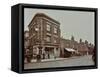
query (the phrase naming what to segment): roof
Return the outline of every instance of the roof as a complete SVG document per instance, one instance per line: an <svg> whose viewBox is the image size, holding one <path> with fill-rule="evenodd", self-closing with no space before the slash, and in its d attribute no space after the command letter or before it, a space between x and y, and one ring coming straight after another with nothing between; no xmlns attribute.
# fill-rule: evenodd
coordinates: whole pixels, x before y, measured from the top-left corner
<svg viewBox="0 0 100 77"><path fill-rule="evenodd" d="M36 16L45 17L59 24L61 24L59 22L54 19L43 13L36 13L36 15L34 17Z"/></svg>
<svg viewBox="0 0 100 77"><path fill-rule="evenodd" d="M77 51L71 48L65 48L67 51L71 52L75 52Z"/></svg>
<svg viewBox="0 0 100 77"><path fill-rule="evenodd" d="M54 19L50 17L43 13L36 13L35 15L29 24L28 27L30 24L31 23L32 23L35 18L38 17L44 17L51 20L56 23L60 25L60 23Z"/></svg>

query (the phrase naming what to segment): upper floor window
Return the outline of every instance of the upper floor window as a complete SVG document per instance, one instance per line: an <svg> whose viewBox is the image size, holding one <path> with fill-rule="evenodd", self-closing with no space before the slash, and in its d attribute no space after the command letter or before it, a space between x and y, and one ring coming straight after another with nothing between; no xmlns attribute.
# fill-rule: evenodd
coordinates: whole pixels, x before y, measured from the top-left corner
<svg viewBox="0 0 100 77"><path fill-rule="evenodd" d="M50 25L48 24L45 26L47 27L47 31L50 31Z"/></svg>
<svg viewBox="0 0 100 77"><path fill-rule="evenodd" d="M54 27L54 33L57 33L57 29L58 28Z"/></svg>
<svg viewBox="0 0 100 77"><path fill-rule="evenodd" d="M51 41L51 37L49 36L47 36L46 39L47 42L50 42Z"/></svg>
<svg viewBox="0 0 100 77"><path fill-rule="evenodd" d="M25 33L25 37L29 37L29 33Z"/></svg>
<svg viewBox="0 0 100 77"><path fill-rule="evenodd" d="M54 43L57 43L57 40L55 38Z"/></svg>
<svg viewBox="0 0 100 77"><path fill-rule="evenodd" d="M38 25L34 25L36 26L34 28L37 33L39 30Z"/></svg>

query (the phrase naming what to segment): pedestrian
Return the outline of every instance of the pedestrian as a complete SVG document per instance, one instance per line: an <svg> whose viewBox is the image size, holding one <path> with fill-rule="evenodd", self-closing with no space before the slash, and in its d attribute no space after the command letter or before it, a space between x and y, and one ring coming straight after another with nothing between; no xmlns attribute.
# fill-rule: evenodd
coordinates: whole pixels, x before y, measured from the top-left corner
<svg viewBox="0 0 100 77"><path fill-rule="evenodd" d="M50 59L50 56L48 52L48 59Z"/></svg>
<svg viewBox="0 0 100 77"><path fill-rule="evenodd" d="M45 53L43 53L43 59L45 59Z"/></svg>

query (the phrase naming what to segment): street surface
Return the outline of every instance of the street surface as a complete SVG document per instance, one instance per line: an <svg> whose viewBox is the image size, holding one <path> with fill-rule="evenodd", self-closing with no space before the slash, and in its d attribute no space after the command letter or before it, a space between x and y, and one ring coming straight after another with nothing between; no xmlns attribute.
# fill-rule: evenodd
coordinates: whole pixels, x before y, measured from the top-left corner
<svg viewBox="0 0 100 77"><path fill-rule="evenodd" d="M46 60L39 62L28 63L24 64L24 69L30 69L43 68L57 67L63 67L76 66L83 66L94 65L94 63L92 59L92 55L87 55L83 56L79 56L67 58L63 58L54 60L55 59L51 60L47 60L46 62Z"/></svg>

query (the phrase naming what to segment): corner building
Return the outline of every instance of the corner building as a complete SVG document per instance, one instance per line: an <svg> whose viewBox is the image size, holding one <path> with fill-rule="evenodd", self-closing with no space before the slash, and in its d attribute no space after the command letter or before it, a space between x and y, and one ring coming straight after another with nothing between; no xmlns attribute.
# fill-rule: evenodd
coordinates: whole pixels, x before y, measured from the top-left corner
<svg viewBox="0 0 100 77"><path fill-rule="evenodd" d="M55 58L60 56L60 23L57 21L42 13L37 13L33 18L29 25L28 24L29 31L29 35L30 51L31 51L33 55L37 55L38 54L42 56L40 57L45 59L46 57L47 59L51 58Z"/></svg>

